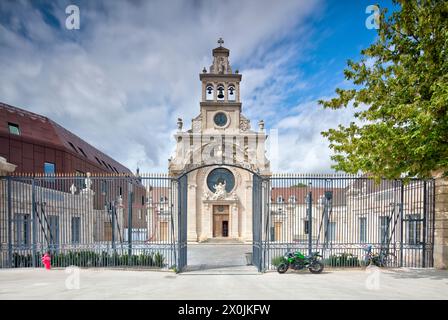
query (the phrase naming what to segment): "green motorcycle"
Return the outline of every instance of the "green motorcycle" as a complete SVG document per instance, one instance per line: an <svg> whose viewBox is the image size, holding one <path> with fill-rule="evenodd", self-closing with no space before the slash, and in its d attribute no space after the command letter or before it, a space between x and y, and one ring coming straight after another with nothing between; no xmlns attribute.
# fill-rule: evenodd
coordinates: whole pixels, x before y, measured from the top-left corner
<svg viewBox="0 0 448 320"><path fill-rule="evenodd" d="M322 272L324 268L324 264L320 261L322 257L318 252L314 252L308 256L303 255L299 250L295 252L287 252L283 257L282 262L278 265L277 269L278 273L284 273L290 268L294 270L300 270L306 268L308 268L311 273L317 274Z"/></svg>

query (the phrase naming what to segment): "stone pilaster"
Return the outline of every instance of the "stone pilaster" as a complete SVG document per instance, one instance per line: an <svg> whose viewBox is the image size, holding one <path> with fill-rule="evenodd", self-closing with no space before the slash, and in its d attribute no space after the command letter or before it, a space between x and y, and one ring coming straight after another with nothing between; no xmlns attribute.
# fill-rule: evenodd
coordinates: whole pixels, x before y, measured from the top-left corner
<svg viewBox="0 0 448 320"><path fill-rule="evenodd" d="M196 203L197 191L197 186L194 184L189 184L188 187L188 208L187 212L188 214L187 221L188 227L187 236L187 240L190 241L196 242L198 240L197 237L196 217L197 213Z"/></svg>
<svg viewBox="0 0 448 320"><path fill-rule="evenodd" d="M439 171L434 174L435 182L435 223L434 246L434 267L438 269L448 269L448 177L442 178L442 172Z"/></svg>
<svg viewBox="0 0 448 320"><path fill-rule="evenodd" d="M238 226L238 207L237 203L233 203L230 207L231 213L230 212L231 216L230 220L231 222L230 233L230 237L235 239L239 237Z"/></svg>

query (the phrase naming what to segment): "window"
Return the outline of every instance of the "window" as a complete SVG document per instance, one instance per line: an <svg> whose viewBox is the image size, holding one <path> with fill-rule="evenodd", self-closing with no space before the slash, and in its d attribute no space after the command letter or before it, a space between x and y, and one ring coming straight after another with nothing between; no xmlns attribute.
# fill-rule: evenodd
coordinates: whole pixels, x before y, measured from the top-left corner
<svg viewBox="0 0 448 320"><path fill-rule="evenodd" d="M162 215L164 212L164 208L162 207L160 207L159 211L159 215L160 213Z"/></svg>
<svg viewBox="0 0 448 320"><path fill-rule="evenodd" d="M382 244L387 243L389 235L389 224L390 218L387 216L381 216L380 218L379 216L380 222L380 226L379 224L380 230L379 229L380 233L379 235L380 237L380 239L379 239Z"/></svg>
<svg viewBox="0 0 448 320"><path fill-rule="evenodd" d="M68 142L69 144L76 153L78 153L78 151L74 145L70 142Z"/></svg>
<svg viewBox="0 0 448 320"><path fill-rule="evenodd" d="M19 126L18 124L10 123L8 123L9 131L11 134L20 135L20 131Z"/></svg>
<svg viewBox="0 0 448 320"><path fill-rule="evenodd" d="M361 243L365 243L367 240L367 218L363 217L359 218L359 240Z"/></svg>
<svg viewBox="0 0 448 320"><path fill-rule="evenodd" d="M71 222L71 240L72 244L79 244L80 242L80 225L81 227L80 221L80 217L72 217Z"/></svg>
<svg viewBox="0 0 448 320"><path fill-rule="evenodd" d="M165 203L167 199L165 196L161 196L160 199L160 203Z"/></svg>
<svg viewBox="0 0 448 320"><path fill-rule="evenodd" d="M48 233L48 239L52 248L55 249L58 247L59 241L59 216L49 215L48 218L48 224L49 228Z"/></svg>
<svg viewBox="0 0 448 320"><path fill-rule="evenodd" d="M30 232L31 228L30 214L17 214L16 217L15 221L16 237L16 245L20 247L26 247L30 245Z"/></svg>
<svg viewBox="0 0 448 320"><path fill-rule="evenodd" d="M98 157L95 156L96 161L101 165L102 165L102 164L98 158Z"/></svg>
<svg viewBox="0 0 448 320"><path fill-rule="evenodd" d="M141 221L142 217L142 210L140 209L138 209L138 217Z"/></svg>
<svg viewBox="0 0 448 320"><path fill-rule="evenodd" d="M141 201L142 206L145 205L145 198L143 195L141 198L142 203Z"/></svg>
<svg viewBox="0 0 448 320"><path fill-rule="evenodd" d="M296 203L296 196L290 196L289 198L289 202L292 203Z"/></svg>
<svg viewBox="0 0 448 320"><path fill-rule="evenodd" d="M309 234L309 220L307 219L308 220L304 220L304 234Z"/></svg>
<svg viewBox="0 0 448 320"><path fill-rule="evenodd" d="M328 241L334 241L336 238L336 222L329 222L328 224L327 237Z"/></svg>
<svg viewBox="0 0 448 320"><path fill-rule="evenodd" d="M277 202L279 203L283 203L284 201L283 197L282 196L278 196L277 198Z"/></svg>
<svg viewBox="0 0 448 320"><path fill-rule="evenodd" d="M420 215L416 214L411 214L407 216L407 240L408 244L415 245L420 244L421 240L421 236L422 220L420 219Z"/></svg>
<svg viewBox="0 0 448 320"><path fill-rule="evenodd" d="M79 147L78 148L85 157L87 158L87 156L83 149Z"/></svg>
<svg viewBox="0 0 448 320"><path fill-rule="evenodd" d="M47 174L55 174L55 164L53 163L45 162L44 165L44 173Z"/></svg>

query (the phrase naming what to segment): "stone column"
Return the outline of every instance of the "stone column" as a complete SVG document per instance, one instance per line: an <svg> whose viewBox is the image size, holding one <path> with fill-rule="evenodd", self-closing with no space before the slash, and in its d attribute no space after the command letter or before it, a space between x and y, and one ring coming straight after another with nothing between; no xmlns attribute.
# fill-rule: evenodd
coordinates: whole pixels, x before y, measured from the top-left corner
<svg viewBox="0 0 448 320"><path fill-rule="evenodd" d="M232 238L237 238L239 237L238 226L238 206L236 202L230 205L230 209L231 211L230 213L231 217L230 236Z"/></svg>
<svg viewBox="0 0 448 320"><path fill-rule="evenodd" d="M204 202L202 207L203 207L201 226L201 231L199 239L199 241L204 241L212 237L212 211L212 207L208 202Z"/></svg>
<svg viewBox="0 0 448 320"><path fill-rule="evenodd" d="M188 187L188 194L187 225L187 240L196 242L197 240L197 230L196 223L197 207L196 209L197 186L194 184L189 184Z"/></svg>
<svg viewBox="0 0 448 320"><path fill-rule="evenodd" d="M434 257L434 267L438 269L448 269L448 178L443 178L441 170L434 173L435 183L435 212Z"/></svg>
<svg viewBox="0 0 448 320"><path fill-rule="evenodd" d="M252 209L253 185L253 181L248 179L245 183L245 194L245 200L246 202L244 219L243 228L243 235L242 235L245 241L250 241L250 243L253 239L252 226L252 221L253 213Z"/></svg>

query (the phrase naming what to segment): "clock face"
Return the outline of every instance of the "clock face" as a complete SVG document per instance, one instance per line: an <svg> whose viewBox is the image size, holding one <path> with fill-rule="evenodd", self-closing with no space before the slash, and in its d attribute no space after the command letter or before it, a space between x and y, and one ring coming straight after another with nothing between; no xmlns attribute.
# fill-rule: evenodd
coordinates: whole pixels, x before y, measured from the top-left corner
<svg viewBox="0 0 448 320"><path fill-rule="evenodd" d="M218 168L213 170L209 173L209 174L207 178L207 185L210 191L215 192L215 190L214 186L220 184L218 183L225 184L225 189L227 193L231 192L235 185L235 179L233 174L230 170L223 168Z"/></svg>
<svg viewBox="0 0 448 320"><path fill-rule="evenodd" d="M222 127L226 125L228 120L226 114L222 112L217 112L214 117L214 121L216 125Z"/></svg>

